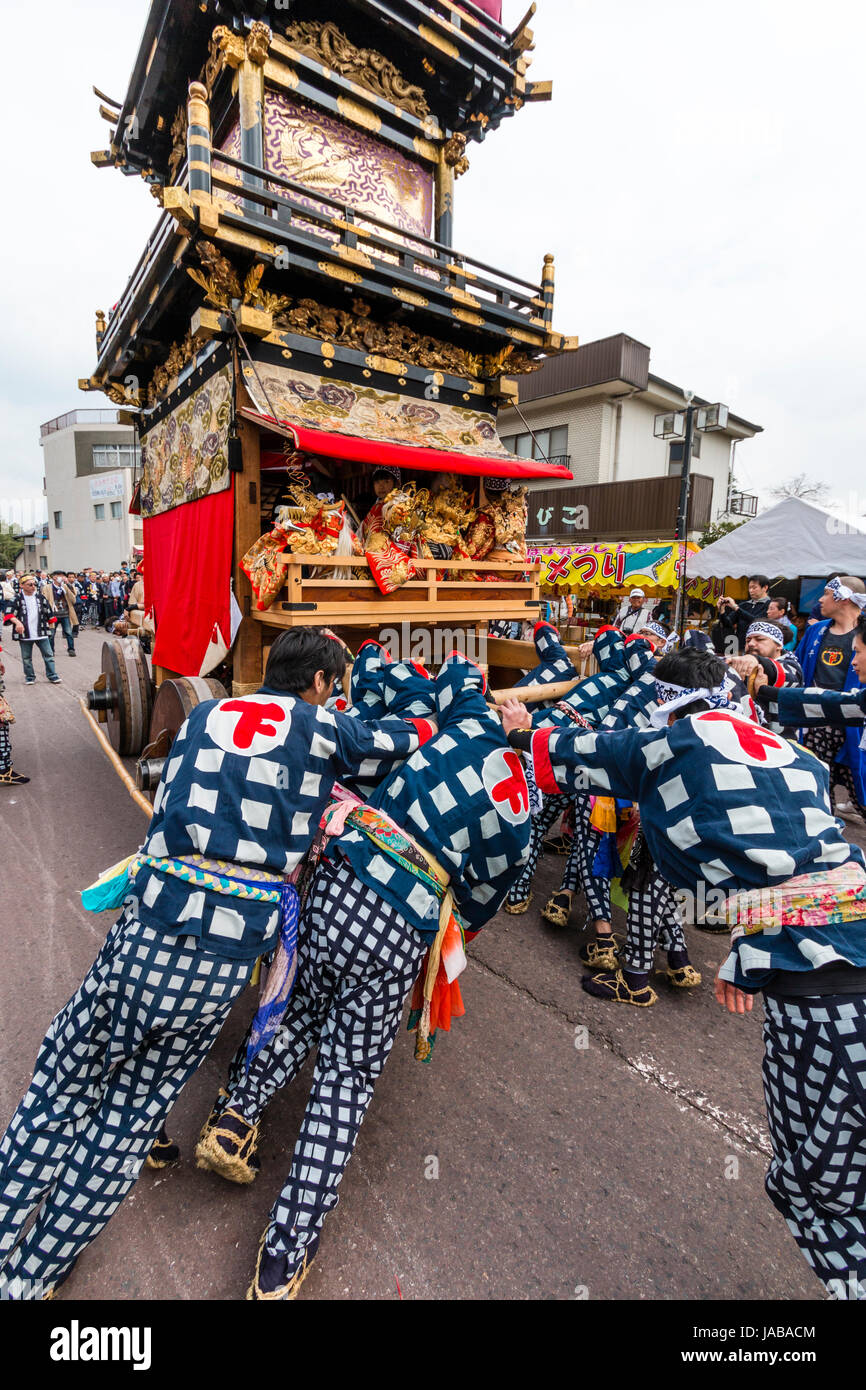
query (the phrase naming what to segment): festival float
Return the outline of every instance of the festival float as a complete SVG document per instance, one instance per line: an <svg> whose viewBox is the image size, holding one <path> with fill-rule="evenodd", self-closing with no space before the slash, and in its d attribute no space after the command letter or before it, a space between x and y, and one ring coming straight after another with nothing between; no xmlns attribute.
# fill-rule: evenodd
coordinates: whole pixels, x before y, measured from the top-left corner
<svg viewBox="0 0 866 1390"><path fill-rule="evenodd" d="M106 393L137 426L143 454L138 503L143 518L146 608L155 626L152 679L137 641L106 642L102 673L89 697L118 754L143 758L146 787L180 722L199 699L258 689L270 646L282 628L311 623L329 626L353 649L385 628L486 634L488 622L538 617L539 569L527 557L525 487L533 479L572 477L559 465L515 458L498 439L497 410L516 396L515 378L577 343L553 330L554 256L545 254L539 283L529 283L460 252L453 245L454 187L469 167L471 149L529 102L550 99L550 84L529 82L534 4L514 32L503 27L498 0L458 4L443 0L218 0L153 0L127 94L119 103L97 91L112 140L91 159L146 181L161 210L155 230L111 314L97 313L97 365L81 387ZM508 668L535 662L508 643L494 657Z"/></svg>

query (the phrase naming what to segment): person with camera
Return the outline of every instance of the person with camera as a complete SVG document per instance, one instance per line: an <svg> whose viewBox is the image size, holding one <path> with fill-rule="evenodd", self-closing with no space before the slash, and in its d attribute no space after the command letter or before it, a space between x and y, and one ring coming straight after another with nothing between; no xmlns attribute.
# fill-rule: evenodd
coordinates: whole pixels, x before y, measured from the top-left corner
<svg viewBox="0 0 866 1390"><path fill-rule="evenodd" d="M721 598L718 605L719 620L713 631L713 637L716 648L720 655L731 656L744 654L748 630L753 623L767 620L770 602L769 593L770 580L767 576L756 574L748 578L749 599L738 602L726 595Z"/></svg>

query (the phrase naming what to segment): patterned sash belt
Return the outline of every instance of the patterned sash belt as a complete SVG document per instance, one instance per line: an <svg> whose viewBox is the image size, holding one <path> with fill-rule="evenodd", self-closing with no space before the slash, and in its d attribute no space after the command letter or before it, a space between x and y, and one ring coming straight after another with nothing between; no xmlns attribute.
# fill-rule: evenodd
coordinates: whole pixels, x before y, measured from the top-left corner
<svg viewBox="0 0 866 1390"><path fill-rule="evenodd" d="M278 1030L290 998L297 974L297 951L300 908L299 895L293 879L249 865L207 859L200 855L162 858L141 854L134 858L130 866L130 879L144 866L180 879L197 888L252 902L277 905L280 912L279 939L272 964L249 1035L246 1059L247 1070L257 1054L271 1041Z"/></svg>
<svg viewBox="0 0 866 1390"><path fill-rule="evenodd" d="M413 996L410 1029L417 1028L415 1056L418 1060L430 1062L437 1026L448 1032L451 1016L460 1016L464 1011L457 981L466 966L465 933L455 913L449 874L428 851L382 812L359 803L346 810L344 803L328 807L325 818L329 833L338 835L347 825L369 837L378 849L427 886L438 898L440 905L438 930L422 968L423 986Z"/></svg>
<svg viewBox="0 0 866 1390"><path fill-rule="evenodd" d="M801 875L771 887L734 893L726 899L727 922L733 927L733 938L788 926L821 926L866 920L866 874L861 866L847 863L834 869Z"/></svg>
<svg viewBox="0 0 866 1390"><path fill-rule="evenodd" d="M286 879L283 875L228 861L210 860L198 855L162 858L141 853L133 857L129 867L130 881L143 866L180 879L198 888L209 889L221 894L259 902L279 904Z"/></svg>

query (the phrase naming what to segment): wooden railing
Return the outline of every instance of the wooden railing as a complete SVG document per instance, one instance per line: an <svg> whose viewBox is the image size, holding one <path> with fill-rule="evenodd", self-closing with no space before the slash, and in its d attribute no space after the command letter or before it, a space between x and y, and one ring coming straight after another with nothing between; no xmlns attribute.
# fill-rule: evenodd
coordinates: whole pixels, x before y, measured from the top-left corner
<svg viewBox="0 0 866 1390"><path fill-rule="evenodd" d="M412 559L412 565L420 577L409 580L392 594L382 594L372 577L342 579L320 576L319 571L370 571L367 557L302 555L288 554L278 558L286 573L286 586L269 609L252 615L265 624L288 627L322 623L337 626L370 626L406 621L429 625L459 621L468 626L503 619L511 621L537 617L539 597L539 568L519 561ZM485 581L469 576L493 574L497 578ZM304 577L304 569L317 571L315 578ZM454 577L440 580L439 573Z"/></svg>
<svg viewBox="0 0 866 1390"><path fill-rule="evenodd" d="M317 254L335 255L345 263L360 268L365 255L380 264L369 269L387 270L388 280L426 298L438 290L450 307L465 305L509 326L545 331L552 327L553 302L544 285L528 282L417 233L404 230L368 212L360 213L345 203L297 181L253 165L215 148L210 179L212 188L244 201L242 225L249 228L260 222L270 238L283 238L288 245L309 246ZM240 173L240 179L216 168L221 164ZM223 214L230 223L231 211L225 208Z"/></svg>

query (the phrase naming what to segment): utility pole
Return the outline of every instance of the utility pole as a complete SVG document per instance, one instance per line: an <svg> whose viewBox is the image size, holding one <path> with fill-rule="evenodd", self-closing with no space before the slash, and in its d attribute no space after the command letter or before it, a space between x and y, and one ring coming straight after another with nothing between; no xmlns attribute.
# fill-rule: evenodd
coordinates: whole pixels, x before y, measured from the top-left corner
<svg viewBox="0 0 866 1390"><path fill-rule="evenodd" d="M695 410L693 403L693 393L686 393L687 403L680 494L677 518L676 539L679 549L680 564L674 627L682 641L686 620L687 548L691 476L690 471L692 453Z"/></svg>

